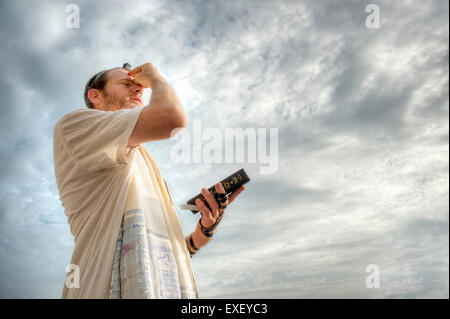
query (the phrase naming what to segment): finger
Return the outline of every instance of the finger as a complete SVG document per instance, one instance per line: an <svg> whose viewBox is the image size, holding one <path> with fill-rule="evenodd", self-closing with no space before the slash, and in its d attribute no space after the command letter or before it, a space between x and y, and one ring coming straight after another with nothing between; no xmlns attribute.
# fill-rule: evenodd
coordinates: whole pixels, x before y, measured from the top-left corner
<svg viewBox="0 0 450 319"><path fill-rule="evenodd" d="M142 66L142 65L135 68L128 72L128 75L133 76L134 76L142 71Z"/></svg>
<svg viewBox="0 0 450 319"><path fill-rule="evenodd" d="M221 194L224 194L225 192L225 190L222 184L223 183L217 183L215 186L216 191Z"/></svg>
<svg viewBox="0 0 450 319"><path fill-rule="evenodd" d="M236 197L243 191L247 188L243 185L231 194L229 196L229 200L228 198L229 204L233 202Z"/></svg>
<svg viewBox="0 0 450 319"><path fill-rule="evenodd" d="M246 189L245 186L242 186L239 188L231 194L230 193L229 199L229 203L233 202L237 196L241 193Z"/></svg>
<svg viewBox="0 0 450 319"><path fill-rule="evenodd" d="M201 190L204 197L208 203L212 211L212 216L213 218L217 218L218 212L218 204L214 197L212 195L210 191L205 188L201 188L203 189Z"/></svg>
<svg viewBox="0 0 450 319"><path fill-rule="evenodd" d="M217 183L215 186L216 193L219 194L226 194L226 192L222 184L221 183ZM228 207L229 202L228 197L227 195L227 200L224 202L220 204L218 202L219 208L220 213L223 213L226 208L227 205ZM223 208L221 208L221 206L226 206Z"/></svg>
<svg viewBox="0 0 450 319"><path fill-rule="evenodd" d="M203 226L207 228L212 226L213 223L214 225L214 220L212 217L211 211L208 209L201 199L197 199L195 202L201 213L204 220L202 224Z"/></svg>
<svg viewBox="0 0 450 319"><path fill-rule="evenodd" d="M151 84L147 77L143 74L137 74L134 79L134 82L139 84L145 87L146 88L151 87Z"/></svg>

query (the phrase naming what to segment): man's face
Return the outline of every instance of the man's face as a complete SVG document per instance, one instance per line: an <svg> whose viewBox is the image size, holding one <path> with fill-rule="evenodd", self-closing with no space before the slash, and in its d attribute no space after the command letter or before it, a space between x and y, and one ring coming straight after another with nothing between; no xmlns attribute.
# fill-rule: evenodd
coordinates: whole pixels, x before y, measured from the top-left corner
<svg viewBox="0 0 450 319"><path fill-rule="evenodd" d="M96 105L96 109L101 109L107 111L113 111L121 109L132 108L139 106L143 107L142 95L144 87L141 85L133 81L134 77L128 75L128 70L124 69L115 69L108 72L107 77L107 82L104 88L101 92L102 99L99 105Z"/></svg>

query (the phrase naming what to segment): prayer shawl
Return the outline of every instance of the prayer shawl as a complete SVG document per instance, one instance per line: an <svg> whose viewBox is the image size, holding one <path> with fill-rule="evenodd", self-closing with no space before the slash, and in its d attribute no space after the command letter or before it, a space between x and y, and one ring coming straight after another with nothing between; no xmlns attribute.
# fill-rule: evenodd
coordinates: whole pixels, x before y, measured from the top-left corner
<svg viewBox="0 0 450 319"><path fill-rule="evenodd" d="M53 150L55 175L61 202L70 225L70 230L74 237L75 245L70 264L75 271L67 273L62 292L62 298L110 298L114 275L113 271L114 257L119 240L129 240L130 246L121 246L132 251L132 236L147 245L145 253L140 245L134 247L144 257L145 268L134 269L134 273L147 279L147 283L136 296L136 288L124 289L124 298L197 298L198 294L189 254L173 202L163 176L158 167L143 146L127 147L128 141L141 112L141 106L130 109L123 109L115 111L103 111L90 109L76 110L64 116L56 123L53 134ZM135 225L144 226L147 237L146 242L142 232L134 234L129 238L120 238L123 229ZM123 271L124 275L133 273L133 268ZM132 214L136 220L129 220L133 224L126 224ZM78 268L79 284L75 274Z"/></svg>
<svg viewBox="0 0 450 319"><path fill-rule="evenodd" d="M134 168L145 167L149 168L133 175L129 191L124 215L116 246L110 290L110 298L129 298L140 299L163 298L196 298L196 293L190 283L190 275L187 271L189 267L181 267L177 268L177 264L182 265L183 261L176 263L174 256L182 251L178 258L185 258L184 252L185 242L179 242L176 238L184 238L182 234L177 237L176 230L181 228L166 227L166 225L177 224L178 220L173 212L173 204L169 192L165 192L167 186L154 162L144 147L139 146L140 156L135 160L142 163ZM164 203L157 198L164 198Z"/></svg>

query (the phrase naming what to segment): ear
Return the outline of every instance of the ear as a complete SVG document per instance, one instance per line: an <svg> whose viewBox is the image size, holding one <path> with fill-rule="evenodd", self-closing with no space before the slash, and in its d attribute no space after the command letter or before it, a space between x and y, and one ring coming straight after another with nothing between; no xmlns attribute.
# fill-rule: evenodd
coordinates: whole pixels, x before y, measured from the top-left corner
<svg viewBox="0 0 450 319"><path fill-rule="evenodd" d="M87 95L89 100L95 105L101 104L103 100L103 99L102 95L100 91L96 89L90 89Z"/></svg>

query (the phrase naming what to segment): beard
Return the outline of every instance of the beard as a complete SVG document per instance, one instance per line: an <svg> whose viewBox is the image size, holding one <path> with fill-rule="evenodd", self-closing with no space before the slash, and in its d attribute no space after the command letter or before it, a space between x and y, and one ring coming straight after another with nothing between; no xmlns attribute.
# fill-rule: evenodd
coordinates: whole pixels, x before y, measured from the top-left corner
<svg viewBox="0 0 450 319"><path fill-rule="evenodd" d="M103 92L102 92L105 102L105 109L108 110L115 110L127 108L132 108L136 106L136 104L129 100L124 96L120 96L113 93L108 93L105 91Z"/></svg>

